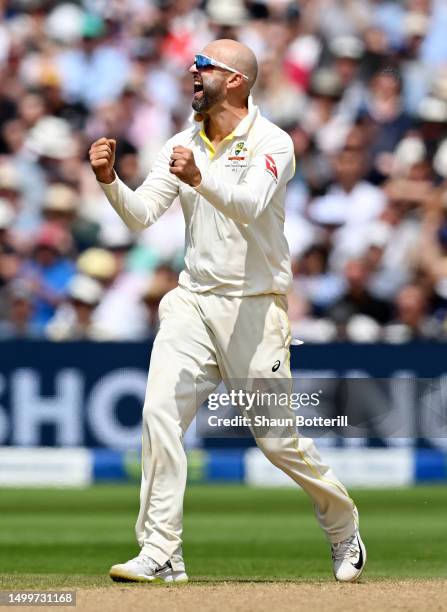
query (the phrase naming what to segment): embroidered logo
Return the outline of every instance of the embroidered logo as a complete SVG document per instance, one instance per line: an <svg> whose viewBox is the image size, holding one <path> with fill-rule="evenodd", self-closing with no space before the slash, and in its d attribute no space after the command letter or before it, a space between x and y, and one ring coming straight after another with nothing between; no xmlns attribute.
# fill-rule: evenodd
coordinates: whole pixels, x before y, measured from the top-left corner
<svg viewBox="0 0 447 612"><path fill-rule="evenodd" d="M267 154L265 155L266 165L266 170L272 175L276 182L278 179L278 173L276 164L272 156Z"/></svg>
<svg viewBox="0 0 447 612"><path fill-rule="evenodd" d="M244 141L241 141L236 143L236 144L228 156L227 159L229 163L226 164L226 167L232 168L233 171L236 171L241 168L245 168L247 165L247 159L246 155L247 149Z"/></svg>
<svg viewBox="0 0 447 612"><path fill-rule="evenodd" d="M239 156L239 155L243 150L247 150L245 149L244 148L244 141L241 141L236 144L234 154L236 155L234 156Z"/></svg>

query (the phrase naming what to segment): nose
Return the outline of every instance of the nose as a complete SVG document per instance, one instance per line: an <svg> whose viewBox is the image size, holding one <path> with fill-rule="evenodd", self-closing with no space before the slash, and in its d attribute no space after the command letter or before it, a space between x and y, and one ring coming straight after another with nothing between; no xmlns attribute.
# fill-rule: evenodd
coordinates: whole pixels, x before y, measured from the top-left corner
<svg viewBox="0 0 447 612"><path fill-rule="evenodd" d="M193 63L188 70L189 73L194 74L198 73L195 63Z"/></svg>

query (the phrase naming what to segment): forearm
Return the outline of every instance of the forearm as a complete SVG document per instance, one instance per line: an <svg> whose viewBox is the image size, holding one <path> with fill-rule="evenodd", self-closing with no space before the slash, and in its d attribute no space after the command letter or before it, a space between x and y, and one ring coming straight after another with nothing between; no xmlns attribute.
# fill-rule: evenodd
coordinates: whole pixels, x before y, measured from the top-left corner
<svg viewBox="0 0 447 612"><path fill-rule="evenodd" d="M249 224L256 220L263 211L265 207L266 199L266 195L262 194L257 194L248 184L234 185L218 179L210 173L203 173L201 182L196 189L200 194L218 210L228 217L239 223L245 224Z"/></svg>
<svg viewBox="0 0 447 612"><path fill-rule="evenodd" d="M294 157L293 144L288 136L281 136L281 141L267 153L260 152L253 156L245 174L244 180L240 183L234 184L224 180L209 171L203 171L200 184L195 188L209 203L226 216L239 223L247 225L257 220L264 212L271 201L276 191L284 186L294 174Z"/></svg>
<svg viewBox="0 0 447 612"><path fill-rule="evenodd" d="M148 204L140 195L125 185L117 175L115 175L115 180L108 184L99 182L99 183L109 202L124 222L131 230L135 231L143 229L151 225L150 212Z"/></svg>

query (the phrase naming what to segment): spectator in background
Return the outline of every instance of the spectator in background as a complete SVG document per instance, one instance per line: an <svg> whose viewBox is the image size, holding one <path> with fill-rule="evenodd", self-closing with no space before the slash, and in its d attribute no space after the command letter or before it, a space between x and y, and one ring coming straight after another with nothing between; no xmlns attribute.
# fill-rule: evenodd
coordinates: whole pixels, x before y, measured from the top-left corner
<svg viewBox="0 0 447 612"><path fill-rule="evenodd" d="M447 26L447 8L443 0L414 0L408 4L411 11L423 12L429 19L430 25L428 33L421 51L422 60L428 68L435 69L441 65L445 64L447 60L447 40L445 34Z"/></svg>
<svg viewBox="0 0 447 612"><path fill-rule="evenodd" d="M339 112L344 115L352 119L357 117L366 96L366 89L360 77L361 62L364 52L364 43L357 37L346 36L336 38L330 42L330 50L334 58L334 70L341 84L342 90Z"/></svg>
<svg viewBox="0 0 447 612"><path fill-rule="evenodd" d="M96 268L104 294L90 315L122 340L135 339L158 324L153 320L157 299L158 267L168 260L182 266L185 221L176 202L155 226L139 236L124 234L114 210L107 206L86 161L86 150L99 133L118 138L117 165L121 177L131 188L140 183L150 169L161 143L188 125L192 82L185 70L195 52L215 37L234 37L251 46L261 60L261 74L254 100L292 135L298 168L287 189L285 230L295 264L295 291L289 299L295 333L310 341L335 340L338 331L330 317L336 288L346 288L346 262L360 259L367 268L367 294L391 305L406 285L417 285L425 291L427 316L443 323L447 317L447 258L444 202L447 150L446 5L442 0L343 0L260 2L229 0L149 2L126 0L119 2L17 2L2 13L0 28L0 201L0 238L0 321L8 323L11 285L24 269L31 278L31 321L42 316L42 303L51 312L66 304L66 285L42 299L42 279L52 268L74 267L78 256L100 246L103 260ZM34 250L36 238L49 222L73 240L70 250L48 249L55 260L48 268L37 263ZM383 339L382 323L359 314L342 329L343 337ZM153 281L153 289L145 303L141 300Z"/></svg>
<svg viewBox="0 0 447 612"><path fill-rule="evenodd" d="M372 220L376 219L383 211L385 204L384 192L364 179L367 169L367 159L363 148L357 147L346 147L332 158L334 174L334 182L326 195L314 200L309 209L310 219L321 226L337 228L327 236L332 250L330 258L331 266L335 269L341 269L347 260L360 255L364 247L362 232Z"/></svg>
<svg viewBox="0 0 447 612"><path fill-rule="evenodd" d="M337 328L333 321L326 317L315 318L311 306L304 297L296 292L294 292L288 295L288 301L289 305L288 312L291 328L292 337L300 340L306 343L322 343L333 342L337 340Z"/></svg>
<svg viewBox="0 0 447 612"><path fill-rule="evenodd" d="M312 76L309 93L309 103L303 118L306 128L313 137L318 148L323 154L332 154L341 147L350 127L350 118L339 112L339 105L343 91L342 84L336 72L328 68L322 68L315 71Z"/></svg>
<svg viewBox="0 0 447 612"><path fill-rule="evenodd" d="M404 106L402 96L402 82L401 77L395 69L389 68L377 72L370 81L364 107L361 113L361 118L368 131L368 140L375 173L375 180L379 180L382 174L382 162L383 154L390 153L395 150L396 146L412 127L412 121Z"/></svg>
<svg viewBox="0 0 447 612"><path fill-rule="evenodd" d="M301 90L307 89L309 85L312 73L315 69L321 57L322 47L322 43L318 36L307 27L297 3L288 3L284 17L286 26L288 31L288 35L286 39L287 44L284 55L284 68L287 75L292 82Z"/></svg>
<svg viewBox="0 0 447 612"><path fill-rule="evenodd" d="M100 302L103 294L103 290L100 284L90 277L79 274L71 279L67 291L67 301L60 306L46 328L46 334L49 339L57 341L88 340L102 341L109 340L114 340L116 336L114 330L104 328L95 320L94 313Z"/></svg>
<svg viewBox="0 0 447 612"><path fill-rule="evenodd" d="M433 293L433 314L439 321L443 322L446 330L447 314L447 201L445 187L445 182L438 189L433 191L425 203L420 233L415 248L415 264L422 275L429 279L429 286ZM437 166L440 173L447 173L442 159L437 159Z"/></svg>
<svg viewBox="0 0 447 612"><path fill-rule="evenodd" d="M302 215L305 211L310 196L323 193L329 182L332 176L332 170L329 161L318 149L307 126L300 122L296 122L287 126L287 131L291 138L294 145L295 157L297 162L294 176L288 184L286 195L286 213L290 213L286 218L286 222L296 214Z"/></svg>
<svg viewBox="0 0 447 612"><path fill-rule="evenodd" d="M177 286L178 280L178 274L171 266L165 264L157 267L148 287L144 292L142 297L142 301L146 310L147 322L147 336L153 336L157 333L159 325L159 305L162 299L166 294Z"/></svg>
<svg viewBox="0 0 447 612"><path fill-rule="evenodd" d="M60 183L54 183L47 188L42 208L42 216L44 220L61 227L70 234L77 253L90 247L98 245L99 239L99 225L82 217L79 213L79 197L75 190L66 184Z"/></svg>
<svg viewBox="0 0 447 612"><path fill-rule="evenodd" d="M113 251L100 248L91 248L82 253L77 262L78 271L94 279L100 283L103 289L103 295L100 303L95 311L94 318L95 323L101 328L113 331L114 337L118 340L137 340L145 335L146 326L145 315L141 303L141 296L143 292L147 275L133 274L126 269L126 254L130 245L125 233L123 242L119 241L113 235L114 246Z"/></svg>
<svg viewBox="0 0 447 612"><path fill-rule="evenodd" d="M130 188L135 189L141 184L142 177L138 157L138 151L132 144L124 142L117 143L117 150L116 154L117 158L116 162L117 166L117 171L120 177L125 177L122 179Z"/></svg>
<svg viewBox="0 0 447 612"><path fill-rule="evenodd" d="M104 291L112 283L116 276L118 271L118 265L114 256L107 250L99 248L89 248L79 256L76 263L78 272L95 280L101 285Z"/></svg>
<svg viewBox="0 0 447 612"><path fill-rule="evenodd" d="M20 178L16 169L12 164L7 161L0 163L0 197L8 202L12 207L17 215L19 215L21 210L21 199Z"/></svg>
<svg viewBox="0 0 447 612"><path fill-rule="evenodd" d="M29 89L19 101L17 110L18 112L18 116L27 131L31 129L46 115L46 105L44 97L40 91L38 90Z"/></svg>
<svg viewBox="0 0 447 612"><path fill-rule="evenodd" d="M27 226L22 229L29 234L33 233L39 225L41 206L48 185L53 182L69 182L76 180L72 173L70 165L65 165L78 154L76 142L73 132L69 124L65 120L55 117L47 116L40 119L29 132L25 142L21 148L13 158L13 162L20 176L24 205L22 214L26 214Z"/></svg>
<svg viewBox="0 0 447 612"><path fill-rule="evenodd" d="M7 289L7 315L4 320L0 320L0 340L38 339L42 337L42 327L33 323L33 303L34 293L30 284L26 281L18 279L10 284Z"/></svg>
<svg viewBox="0 0 447 612"><path fill-rule="evenodd" d="M403 94L405 107L411 116L416 116L422 101L429 93L431 82L431 75L421 58L421 48L428 30L430 21L428 16L421 12L409 12L404 19L404 29L405 39L403 45L401 65L403 88Z"/></svg>
<svg viewBox="0 0 447 612"><path fill-rule="evenodd" d="M282 68L282 59L277 54L271 53L270 55L266 55L259 66L259 73L253 93L256 99L262 113L271 121L281 126L289 124L298 116L301 116L304 109L305 99L303 93L286 76Z"/></svg>
<svg viewBox="0 0 447 612"><path fill-rule="evenodd" d="M399 343L420 340L440 340L445 339L441 336L442 332L441 325L429 315L429 300L424 288L418 285L408 285L399 292L396 301L396 315L392 322L385 327L385 332L384 336L386 341L394 343Z"/></svg>
<svg viewBox="0 0 447 612"><path fill-rule="evenodd" d="M20 257L15 246L13 236L11 232L11 226L13 225L15 214L8 202L4 200L0 200L0 321L9 316L8 307L8 285L17 275L20 265Z"/></svg>
<svg viewBox="0 0 447 612"><path fill-rule="evenodd" d="M108 33L103 19L96 15L88 14L83 17L81 43L79 47L61 52L57 59L57 67L61 78L64 95L68 100L76 102L80 101L89 108L117 97L124 88L129 68L129 63L126 54L112 41L115 37Z"/></svg>
<svg viewBox="0 0 447 612"><path fill-rule="evenodd" d="M373 296L368 287L369 273L365 260L352 260L347 263L344 270L347 287L344 293L341 297L327 312L329 316L337 325L339 338L344 339L348 338L346 330L352 318L358 315L362 315L381 325L388 323L391 319L392 315L392 309L390 303Z"/></svg>
<svg viewBox="0 0 447 612"><path fill-rule="evenodd" d="M402 278L411 276L414 271L414 254L420 230L420 211L429 192L430 186L426 183L413 180L400 180L396 179L387 183L384 188L384 192L388 199L386 207L381 216L381 222L388 230L389 235L386 240L383 263L386 268L399 272ZM372 235L378 224L372 226Z"/></svg>
<svg viewBox="0 0 447 612"><path fill-rule="evenodd" d="M347 0L340 2L329 0L316 0L314 4L314 9L318 16L318 27L326 39L330 40L340 36L353 36L359 34L371 22L371 3L367 0Z"/></svg>
<svg viewBox="0 0 447 612"><path fill-rule="evenodd" d="M372 8L372 24L380 31L384 34L391 48L396 49L400 48L403 43L403 24L408 7L407 3L396 2L393 0L374 0Z"/></svg>
<svg viewBox="0 0 447 612"><path fill-rule="evenodd" d="M392 301L397 291L411 278L411 258L399 265L395 258L400 256L399 250L402 246L402 241L399 234L399 228L396 230L386 222L381 220L372 224L365 236L365 248L364 259L368 269L370 277L369 282L369 289L374 296L385 301ZM392 242L395 235L396 242Z"/></svg>
<svg viewBox="0 0 447 612"><path fill-rule="evenodd" d="M32 250L29 256L24 262L19 272L20 276L26 279L33 286L34 304L34 310L31 322L42 331L54 314L57 307L64 299L68 285L75 271L75 265L68 256L72 245L70 236L67 231L54 224L47 224L42 226L34 242Z"/></svg>
<svg viewBox="0 0 447 612"><path fill-rule="evenodd" d="M440 142L447 137L447 101L431 95L423 99L419 107L419 112L418 116L420 133L427 151L428 159L433 159Z"/></svg>
<svg viewBox="0 0 447 612"><path fill-rule="evenodd" d="M330 270L328 264L329 249L322 245L314 245L309 248L297 262L293 269L294 273L294 289L296 293L304 297L310 304L314 315L319 316L337 301L343 293L345 287L343 278Z"/></svg>

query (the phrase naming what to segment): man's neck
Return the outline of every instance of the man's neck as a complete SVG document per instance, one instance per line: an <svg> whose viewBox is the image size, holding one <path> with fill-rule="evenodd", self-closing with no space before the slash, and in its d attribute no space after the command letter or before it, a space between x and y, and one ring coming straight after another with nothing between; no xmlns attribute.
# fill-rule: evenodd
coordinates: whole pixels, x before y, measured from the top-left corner
<svg viewBox="0 0 447 612"><path fill-rule="evenodd" d="M214 146L216 146L227 136L231 133L248 113L248 108L245 106L238 107L224 105L215 110L205 118L204 126L207 136Z"/></svg>

